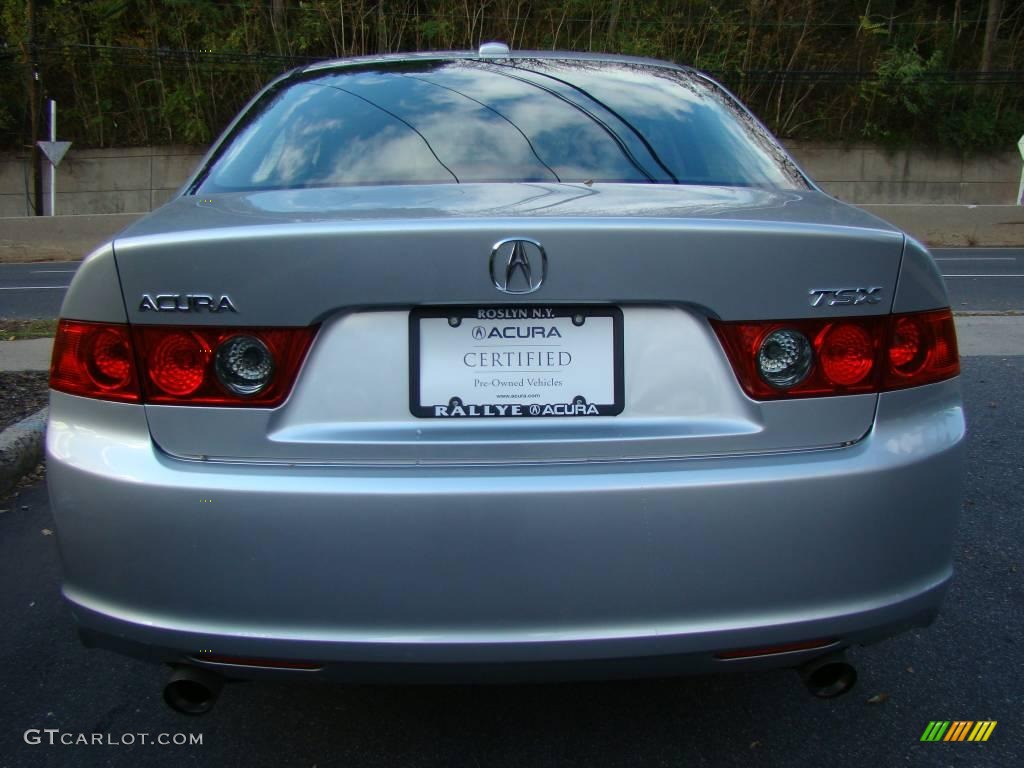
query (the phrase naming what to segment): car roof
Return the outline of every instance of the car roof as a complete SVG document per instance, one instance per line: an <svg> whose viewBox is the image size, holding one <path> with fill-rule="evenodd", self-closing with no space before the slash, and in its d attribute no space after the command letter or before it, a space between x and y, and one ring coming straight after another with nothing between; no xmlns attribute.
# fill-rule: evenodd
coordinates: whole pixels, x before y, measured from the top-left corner
<svg viewBox="0 0 1024 768"><path fill-rule="evenodd" d="M525 59L577 60L597 62L638 64L682 71L696 71L689 67L658 59L606 53L577 52L553 50L516 50L499 53L482 53L478 51L431 51L384 54L334 59L315 63L299 68L293 72L308 73L378 63L397 63L409 61L440 60L510 60Z"/></svg>

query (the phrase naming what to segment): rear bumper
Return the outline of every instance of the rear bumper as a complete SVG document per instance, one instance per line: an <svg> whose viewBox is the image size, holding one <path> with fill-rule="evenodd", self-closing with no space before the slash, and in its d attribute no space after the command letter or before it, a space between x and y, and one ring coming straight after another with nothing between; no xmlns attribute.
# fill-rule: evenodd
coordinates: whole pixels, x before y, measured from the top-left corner
<svg viewBox="0 0 1024 768"><path fill-rule="evenodd" d="M874 640L933 619L951 574L952 544L960 503L964 426L958 381L881 395L875 427L862 441L839 449L699 459L525 466L372 468L229 465L175 460L152 447L142 408L53 394L47 442L49 483L65 573L64 592L85 635L91 642L161 661L184 660L206 651L225 656L316 661L322 670L281 673L356 679L460 679L459 667L475 678L503 671L514 676L569 677L588 667L603 675L710 671L727 666L797 663L821 650L736 662L715 659L716 651L833 638L836 647ZM226 672L254 678L261 670L227 667Z"/></svg>

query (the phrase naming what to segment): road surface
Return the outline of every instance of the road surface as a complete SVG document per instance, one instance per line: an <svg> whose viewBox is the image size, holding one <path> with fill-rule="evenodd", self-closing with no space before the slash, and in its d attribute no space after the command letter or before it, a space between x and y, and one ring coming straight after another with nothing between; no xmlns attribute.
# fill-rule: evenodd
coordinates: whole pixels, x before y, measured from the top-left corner
<svg viewBox="0 0 1024 768"><path fill-rule="evenodd" d="M950 248L931 250L944 277L954 311L1024 311L1024 248Z"/></svg>

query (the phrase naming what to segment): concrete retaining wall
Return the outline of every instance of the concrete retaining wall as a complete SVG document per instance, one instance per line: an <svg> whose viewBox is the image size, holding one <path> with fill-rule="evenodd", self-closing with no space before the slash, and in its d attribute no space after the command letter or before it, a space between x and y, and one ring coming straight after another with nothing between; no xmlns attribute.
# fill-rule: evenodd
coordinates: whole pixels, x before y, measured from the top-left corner
<svg viewBox="0 0 1024 768"><path fill-rule="evenodd" d="M183 184L205 152L203 147L172 146L105 150L70 150L57 169L57 195L56 208L58 215L105 214L150 211L162 204ZM0 154L0 217L30 215L32 178L28 163L24 157ZM44 199L47 206L49 198L49 172L44 173Z"/></svg>
<svg viewBox="0 0 1024 768"><path fill-rule="evenodd" d="M845 201L860 204L1014 204L1021 173L1021 158L1016 150L989 156L968 158L922 150L889 151L870 146L845 147L823 144L788 142L788 148L805 169L826 191ZM144 212L159 206L186 180L206 150L202 147L158 147L111 150L71 150L57 170L57 214ZM32 178L24 158L0 154L0 217L28 215Z"/></svg>
<svg viewBox="0 0 1024 768"><path fill-rule="evenodd" d="M871 205L885 204L1010 205L1015 204L1021 175L1021 157L1016 149L1002 153L968 158L926 150L907 150L889 151L873 146L842 147L824 144L789 142L787 147L795 158L825 191L847 202Z"/></svg>

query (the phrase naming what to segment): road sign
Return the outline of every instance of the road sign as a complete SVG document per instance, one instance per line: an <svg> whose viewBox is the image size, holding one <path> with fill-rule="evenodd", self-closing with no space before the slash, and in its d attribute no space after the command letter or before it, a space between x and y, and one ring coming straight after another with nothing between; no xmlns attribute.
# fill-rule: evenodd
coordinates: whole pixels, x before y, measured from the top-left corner
<svg viewBox="0 0 1024 768"><path fill-rule="evenodd" d="M61 162L72 143L69 141L38 141L37 144L41 150L50 162L52 166L56 167Z"/></svg>

